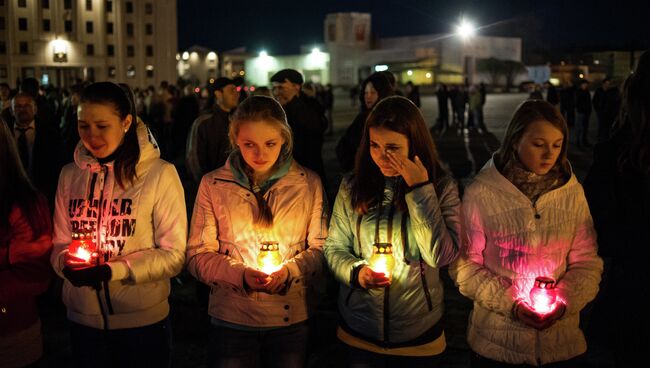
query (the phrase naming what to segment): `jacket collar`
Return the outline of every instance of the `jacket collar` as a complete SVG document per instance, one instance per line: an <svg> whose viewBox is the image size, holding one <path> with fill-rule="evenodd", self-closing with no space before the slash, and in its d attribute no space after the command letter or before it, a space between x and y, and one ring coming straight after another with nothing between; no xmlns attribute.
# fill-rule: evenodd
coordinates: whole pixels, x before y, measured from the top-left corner
<svg viewBox="0 0 650 368"><path fill-rule="evenodd" d="M270 178L276 178L279 183L285 184L305 182L306 174L305 170L292 159L290 159ZM233 152L224 166L216 170L213 175L214 179L225 181L234 182L243 187L250 189L248 179L245 174L241 174L245 179L239 178L233 173L238 171L237 169L233 169L231 159L235 153Z"/></svg>

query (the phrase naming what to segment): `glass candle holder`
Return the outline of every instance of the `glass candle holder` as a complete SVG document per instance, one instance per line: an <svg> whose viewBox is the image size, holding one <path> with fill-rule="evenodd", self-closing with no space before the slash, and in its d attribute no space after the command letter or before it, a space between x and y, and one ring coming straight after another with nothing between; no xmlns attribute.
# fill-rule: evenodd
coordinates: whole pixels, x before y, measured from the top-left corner
<svg viewBox="0 0 650 368"><path fill-rule="evenodd" d="M94 233L89 229L81 229L71 233L72 240L68 248L69 254L74 257L82 260L87 263L93 263L94 259L98 259L97 247L92 238Z"/></svg>
<svg viewBox="0 0 650 368"><path fill-rule="evenodd" d="M373 254L369 261L369 265L371 269L375 272L383 273L387 278L391 278L395 263L392 251L392 243L375 243L373 246Z"/></svg>
<svg viewBox="0 0 650 368"><path fill-rule="evenodd" d="M260 249L257 258L258 269L263 272L267 274L271 274L281 269L282 265L282 258L279 252L279 246L278 242L270 241L260 243Z"/></svg>
<svg viewBox="0 0 650 368"><path fill-rule="evenodd" d="M530 300L532 308L539 314L542 315L550 313L555 309L557 305L556 303L557 299L555 287L555 280L548 277L536 277L534 286L530 292Z"/></svg>

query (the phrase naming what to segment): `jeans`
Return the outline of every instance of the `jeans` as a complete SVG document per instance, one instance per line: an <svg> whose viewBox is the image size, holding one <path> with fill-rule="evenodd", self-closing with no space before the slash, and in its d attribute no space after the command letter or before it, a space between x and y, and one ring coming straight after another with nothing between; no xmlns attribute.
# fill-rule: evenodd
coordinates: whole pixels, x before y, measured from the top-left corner
<svg viewBox="0 0 650 368"><path fill-rule="evenodd" d="M112 330L104 330L88 327L70 321L70 327L73 367L132 367L136 368L149 367L171 367L172 337L171 324L168 317L161 321L144 327Z"/></svg>
<svg viewBox="0 0 650 368"><path fill-rule="evenodd" d="M576 143L580 146L589 144L588 139L588 130L589 124L590 114L577 112L576 115L576 126L575 124L576 132Z"/></svg>
<svg viewBox="0 0 650 368"><path fill-rule="evenodd" d="M386 355L359 349L346 345L348 353L349 365L350 368L396 368L407 367L411 368L440 367L442 366L441 358L442 354L434 356L404 356Z"/></svg>
<svg viewBox="0 0 650 368"><path fill-rule="evenodd" d="M210 332L210 339L208 347L208 367L213 368L275 367L280 368L301 368L305 365L309 331L307 321L287 327L260 331L245 331L219 326L212 326Z"/></svg>

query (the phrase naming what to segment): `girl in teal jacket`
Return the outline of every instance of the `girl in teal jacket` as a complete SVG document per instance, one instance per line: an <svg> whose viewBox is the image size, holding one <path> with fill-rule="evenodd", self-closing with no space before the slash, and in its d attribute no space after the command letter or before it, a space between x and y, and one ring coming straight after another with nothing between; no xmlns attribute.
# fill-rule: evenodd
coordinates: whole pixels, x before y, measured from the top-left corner
<svg viewBox="0 0 650 368"><path fill-rule="evenodd" d="M458 254L458 235L460 228L460 202L456 183L441 167L433 141L419 110L409 99L395 96L384 99L374 108L367 119L353 175L343 180L336 199L325 249L325 254L330 268L341 285L339 296L340 323L337 335L342 342L349 347L351 364L363 366L430 366L445 349L445 340L440 321L443 314L443 286L439 276L439 268L452 262Z"/></svg>

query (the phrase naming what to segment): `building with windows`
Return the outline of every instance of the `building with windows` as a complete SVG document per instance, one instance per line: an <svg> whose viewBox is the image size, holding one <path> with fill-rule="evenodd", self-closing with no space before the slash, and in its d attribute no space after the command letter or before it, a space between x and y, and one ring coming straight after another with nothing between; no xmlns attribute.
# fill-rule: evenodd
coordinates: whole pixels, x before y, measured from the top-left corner
<svg viewBox="0 0 650 368"><path fill-rule="evenodd" d="M6 82L13 86L22 78L35 77L44 85L48 84L60 87L67 87L79 80L123 82L135 87L158 85L163 79L174 83L178 75L176 69L177 37L176 0L0 0L0 82Z"/></svg>

